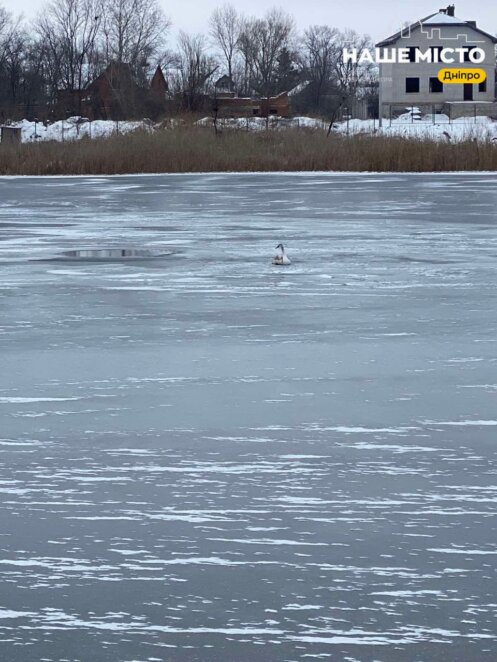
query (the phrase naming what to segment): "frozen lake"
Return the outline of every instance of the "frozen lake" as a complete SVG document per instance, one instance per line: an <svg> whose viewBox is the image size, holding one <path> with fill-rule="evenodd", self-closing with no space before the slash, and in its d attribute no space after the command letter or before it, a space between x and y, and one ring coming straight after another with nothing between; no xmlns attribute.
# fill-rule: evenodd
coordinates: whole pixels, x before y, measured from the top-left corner
<svg viewBox="0 0 497 662"><path fill-rule="evenodd" d="M473 662L497 658L497 474L497 175L241 175L0 179L0 659L10 662L241 662L441 660ZM272 267L270 259L279 240L286 243L294 264L287 268Z"/></svg>

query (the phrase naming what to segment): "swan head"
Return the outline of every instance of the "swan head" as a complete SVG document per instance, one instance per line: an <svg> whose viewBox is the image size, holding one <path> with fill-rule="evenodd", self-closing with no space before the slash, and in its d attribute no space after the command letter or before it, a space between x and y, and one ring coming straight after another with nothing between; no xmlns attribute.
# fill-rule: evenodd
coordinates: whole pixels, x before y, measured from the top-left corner
<svg viewBox="0 0 497 662"><path fill-rule="evenodd" d="M284 250L284 247L282 243L279 243L276 247L276 249L281 249L283 253Z"/></svg>

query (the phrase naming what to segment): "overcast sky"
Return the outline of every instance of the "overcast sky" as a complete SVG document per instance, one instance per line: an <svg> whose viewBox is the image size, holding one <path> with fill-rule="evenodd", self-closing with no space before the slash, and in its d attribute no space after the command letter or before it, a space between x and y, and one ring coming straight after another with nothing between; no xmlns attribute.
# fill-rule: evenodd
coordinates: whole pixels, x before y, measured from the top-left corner
<svg viewBox="0 0 497 662"><path fill-rule="evenodd" d="M311 24L327 24L333 27L342 28L350 27L361 33L367 33L376 41L397 31L405 21L412 22L437 11L441 7L449 4L448 0L357 0L287 0L273 3L269 0L233 0L232 4L240 11L252 15L261 15L272 5L280 6L293 15L298 28L302 29ZM159 0L164 9L173 22L172 37L180 29L192 32L206 31L209 15L215 7L224 4L223 0ZM466 20L476 20L479 27L493 34L497 33L497 0L454 0L457 17ZM0 0L0 5L15 13L21 12L28 18L34 18L44 4L44 0Z"/></svg>

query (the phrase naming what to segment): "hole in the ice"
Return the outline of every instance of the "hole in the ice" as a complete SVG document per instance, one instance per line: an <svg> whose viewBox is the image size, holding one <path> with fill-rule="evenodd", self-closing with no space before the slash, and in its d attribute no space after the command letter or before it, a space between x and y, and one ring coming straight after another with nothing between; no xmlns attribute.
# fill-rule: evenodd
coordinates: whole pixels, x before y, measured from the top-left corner
<svg viewBox="0 0 497 662"><path fill-rule="evenodd" d="M106 249L84 249L64 251L61 255L62 259L79 260L133 260L152 259L166 257L174 254L174 251L168 250L157 250L121 248L110 248Z"/></svg>

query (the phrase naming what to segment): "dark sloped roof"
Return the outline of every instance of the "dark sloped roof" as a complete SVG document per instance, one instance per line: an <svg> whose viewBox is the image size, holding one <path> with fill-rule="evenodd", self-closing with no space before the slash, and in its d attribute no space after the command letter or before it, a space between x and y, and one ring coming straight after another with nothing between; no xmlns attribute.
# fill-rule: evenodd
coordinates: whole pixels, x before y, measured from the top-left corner
<svg viewBox="0 0 497 662"><path fill-rule="evenodd" d="M102 73L87 85L86 89L90 91L97 88L100 81L105 80L122 85L134 85L138 88L138 84L135 79L130 65L128 63L118 62L111 62Z"/></svg>
<svg viewBox="0 0 497 662"><path fill-rule="evenodd" d="M404 34L420 28L421 25L430 19L429 27L435 27L440 26L447 27L447 25L459 25L468 27L492 40L493 43L497 43L497 38L494 36L482 30L475 25L467 21L461 20L457 20L448 24L442 21L438 22L430 20L437 16L441 12L435 12L406 27L402 30L376 44L376 47L382 47L390 45L395 42Z"/></svg>
<svg viewBox="0 0 497 662"><path fill-rule="evenodd" d="M156 91L168 91L168 85L164 75L161 67L158 65L154 74L150 82L150 88Z"/></svg>

